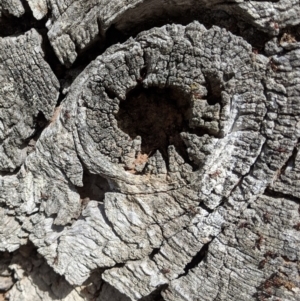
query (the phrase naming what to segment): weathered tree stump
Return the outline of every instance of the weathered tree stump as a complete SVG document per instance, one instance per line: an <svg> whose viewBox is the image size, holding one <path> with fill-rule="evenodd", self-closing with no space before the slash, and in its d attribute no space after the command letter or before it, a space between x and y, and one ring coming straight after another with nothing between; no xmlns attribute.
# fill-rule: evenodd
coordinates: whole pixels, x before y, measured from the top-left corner
<svg viewBox="0 0 300 301"><path fill-rule="evenodd" d="M155 300L176 301L267 300L271 301L300 300L300 161L299 157L300 117L300 0L261 1L131 0L96 1L3 0L0 6L0 214L0 300L93 300L102 301Z"/></svg>

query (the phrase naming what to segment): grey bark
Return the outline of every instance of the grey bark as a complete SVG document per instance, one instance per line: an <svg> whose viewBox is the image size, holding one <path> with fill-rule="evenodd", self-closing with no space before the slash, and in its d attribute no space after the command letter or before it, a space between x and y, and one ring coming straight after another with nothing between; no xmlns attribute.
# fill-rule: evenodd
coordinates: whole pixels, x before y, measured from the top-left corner
<svg viewBox="0 0 300 301"><path fill-rule="evenodd" d="M282 0L277 2L176 0L172 1L80 1L29 0L25 1L2 1L0 5L0 24L8 23L8 29L0 28L0 208L0 300L114 300L118 301L139 300L193 301L202 300L300 300L300 232L299 155L300 119L299 102L300 34L299 1Z"/></svg>

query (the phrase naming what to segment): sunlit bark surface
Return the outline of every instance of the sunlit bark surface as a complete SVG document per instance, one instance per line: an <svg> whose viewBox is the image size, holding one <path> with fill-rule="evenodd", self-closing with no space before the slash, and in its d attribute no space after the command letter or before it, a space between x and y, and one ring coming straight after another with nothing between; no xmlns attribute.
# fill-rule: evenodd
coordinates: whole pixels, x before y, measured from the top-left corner
<svg viewBox="0 0 300 301"><path fill-rule="evenodd" d="M52 300L77 301L222 301L295 301L300 300L300 156L300 4L299 0L262 1L144 0L1 0L0 8L0 301L48 301Z"/></svg>

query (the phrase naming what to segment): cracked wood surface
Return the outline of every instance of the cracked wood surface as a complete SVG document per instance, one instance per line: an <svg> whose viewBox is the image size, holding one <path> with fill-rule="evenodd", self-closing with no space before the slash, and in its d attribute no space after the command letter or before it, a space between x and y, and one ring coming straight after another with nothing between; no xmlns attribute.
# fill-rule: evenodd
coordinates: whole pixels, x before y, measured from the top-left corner
<svg viewBox="0 0 300 301"><path fill-rule="evenodd" d="M9 20L11 28L0 30L0 130L0 217L0 300L114 300L118 301L141 300L191 301L204 300L300 300L300 201L298 188L299 176L299 70L300 62L299 1L256 2L252 1L200 1L184 0L168 1L61 1L30 0L26 1L2 1L0 5L0 25ZM196 15L204 11L213 17L209 27L198 22ZM263 39L263 47L258 49L254 36L258 31ZM169 24L169 17L180 21L179 14L187 17L181 24ZM239 28L240 36L231 33L232 23ZM24 28L16 23L16 17L28 23ZM22 33L31 24L39 26ZM15 29L14 37L7 33ZM216 16L219 26L213 25Z"/></svg>
<svg viewBox="0 0 300 301"><path fill-rule="evenodd" d="M73 1L65 0L61 1L53 0L28 0L24 1L16 0L3 0L0 7L6 14L9 13L18 17L25 13L25 3L29 6L35 18L39 20L47 17L48 35L50 42L60 61L68 66L72 65L80 52L87 48L92 44L99 40L104 43L107 35L107 31L112 27L125 32L146 22L152 22L153 19L166 19L183 14L200 14L204 7L214 10L223 10L257 27L262 30L274 35L278 34L280 29L292 26L298 25L300 21L298 16L300 12L299 0L261 1L236 1L178 0L161 1L157 0L93 0L85 1L77 0Z"/></svg>

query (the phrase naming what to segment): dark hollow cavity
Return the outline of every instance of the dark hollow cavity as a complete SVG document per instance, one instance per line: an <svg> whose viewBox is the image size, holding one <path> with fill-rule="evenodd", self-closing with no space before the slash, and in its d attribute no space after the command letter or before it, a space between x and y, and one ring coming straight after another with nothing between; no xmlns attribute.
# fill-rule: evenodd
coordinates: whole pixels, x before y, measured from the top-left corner
<svg viewBox="0 0 300 301"><path fill-rule="evenodd" d="M38 140L42 132L47 125L48 123L48 121L45 116L43 112L39 111L38 115L33 117L33 121L34 123L33 128L34 126L34 130L33 134L25 139L25 144L21 147L26 147L27 145L31 140L36 141Z"/></svg>
<svg viewBox="0 0 300 301"><path fill-rule="evenodd" d="M221 103L222 97L221 99L221 94L222 90L221 87L221 83L217 76L207 76L206 79L207 97L207 101L209 105L214 105L218 103Z"/></svg>
<svg viewBox="0 0 300 301"><path fill-rule="evenodd" d="M47 17L44 17L44 18L40 20L36 20L33 16L30 8L27 2L28 1L21 0L22 4L25 10L25 12L22 16L18 17L16 17L10 14L5 10L2 13L2 15L0 21L0 29L1 27L0 36L2 37L13 36L17 36L23 34L33 28L37 30L45 28L45 24L47 21Z"/></svg>
<svg viewBox="0 0 300 301"><path fill-rule="evenodd" d="M154 87L149 88L145 88L138 86L127 94L126 100L120 102L119 111L116 116L119 128L133 139L137 136L141 136L142 140L142 153L150 156L159 150L168 164L168 154L167 150L169 145L174 145L177 151L183 158L187 162L192 165L188 157L185 144L180 136L180 132L192 132L188 125L188 119L190 112L190 98L178 89L170 88L166 88L162 89Z"/></svg>
<svg viewBox="0 0 300 301"><path fill-rule="evenodd" d="M92 174L86 170L84 170L83 179L83 187L76 187L81 199L86 201L87 200L93 200L102 202L104 198L105 193L109 191L111 191L108 183L106 179L98 175L94 174Z"/></svg>

